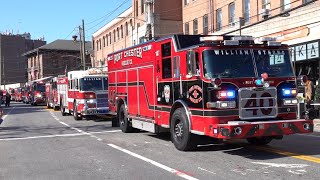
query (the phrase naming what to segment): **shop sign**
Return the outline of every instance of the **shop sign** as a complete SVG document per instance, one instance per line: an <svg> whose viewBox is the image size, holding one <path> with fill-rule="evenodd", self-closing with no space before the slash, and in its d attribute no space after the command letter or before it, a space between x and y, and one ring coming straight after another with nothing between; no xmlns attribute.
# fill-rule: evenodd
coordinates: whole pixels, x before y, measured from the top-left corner
<svg viewBox="0 0 320 180"><path fill-rule="evenodd" d="M296 61L306 60L307 59L306 50L306 44L303 45L295 46L296 57Z"/></svg>
<svg viewBox="0 0 320 180"><path fill-rule="evenodd" d="M319 42L313 42L315 43L311 43L307 44L307 57L308 59L319 58Z"/></svg>

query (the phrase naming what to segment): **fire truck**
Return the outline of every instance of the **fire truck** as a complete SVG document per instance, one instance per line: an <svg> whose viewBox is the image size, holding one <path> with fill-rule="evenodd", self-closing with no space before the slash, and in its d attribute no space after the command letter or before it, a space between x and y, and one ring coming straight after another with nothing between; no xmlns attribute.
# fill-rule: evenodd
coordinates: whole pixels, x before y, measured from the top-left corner
<svg viewBox="0 0 320 180"><path fill-rule="evenodd" d="M84 117L93 117L99 115L105 115L109 114L108 99L108 77L97 72L92 70L87 70L85 71L70 71L65 79L64 83L58 83L58 92L60 95L60 102L61 106L60 108L62 115L66 115L68 113L73 115L75 120L80 120Z"/></svg>
<svg viewBox="0 0 320 180"><path fill-rule="evenodd" d="M297 119L297 84L305 82L305 77L300 77L304 80L298 82L292 67L288 46L280 43L271 38L265 38L255 39L249 36L228 36L175 35L168 37L151 41L109 54L107 58L109 83L109 103L110 113L116 115L122 132L132 132L138 129L156 133L169 130L173 144L179 150L186 151L196 148L199 142L195 140L202 136L208 136L220 141L235 139L246 139L249 143L258 145L267 144L274 139L280 139L285 135L300 133L313 133L313 120Z"/></svg>
<svg viewBox="0 0 320 180"><path fill-rule="evenodd" d="M22 100L22 89L23 88L19 87L14 89L15 97L15 101L17 102L21 102Z"/></svg>
<svg viewBox="0 0 320 180"><path fill-rule="evenodd" d="M59 98L60 100L57 88L57 84L59 80L58 76L53 78L45 84L46 92L46 100L47 108L53 108L54 110L58 110L60 107L60 103ZM64 79L63 77L62 79Z"/></svg>
<svg viewBox="0 0 320 180"><path fill-rule="evenodd" d="M46 95L45 86L46 82L51 80L53 77L49 76L51 77L47 77L43 78L28 82L26 86L29 90L27 94L28 94L27 101L27 103L31 103L30 104L35 106L38 105L45 105L46 103Z"/></svg>

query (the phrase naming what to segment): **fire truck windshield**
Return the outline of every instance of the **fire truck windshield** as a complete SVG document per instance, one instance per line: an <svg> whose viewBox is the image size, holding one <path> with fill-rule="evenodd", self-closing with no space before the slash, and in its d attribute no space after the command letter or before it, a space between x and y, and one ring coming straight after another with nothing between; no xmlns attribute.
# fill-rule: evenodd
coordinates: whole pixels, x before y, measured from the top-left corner
<svg viewBox="0 0 320 180"><path fill-rule="evenodd" d="M45 85L41 84L37 84L36 89L36 91L45 92Z"/></svg>
<svg viewBox="0 0 320 180"><path fill-rule="evenodd" d="M91 77L89 78L81 78L80 81L80 90L83 91L95 91L104 90L102 79L101 77Z"/></svg>
<svg viewBox="0 0 320 180"><path fill-rule="evenodd" d="M276 77L293 76L293 71L292 69L288 51L282 50L264 50L238 49L233 50L207 50L203 51L203 75L207 78L217 78L215 77L224 78L254 77L258 76L263 73L267 73L271 77ZM255 67L257 67L257 76L255 71Z"/></svg>

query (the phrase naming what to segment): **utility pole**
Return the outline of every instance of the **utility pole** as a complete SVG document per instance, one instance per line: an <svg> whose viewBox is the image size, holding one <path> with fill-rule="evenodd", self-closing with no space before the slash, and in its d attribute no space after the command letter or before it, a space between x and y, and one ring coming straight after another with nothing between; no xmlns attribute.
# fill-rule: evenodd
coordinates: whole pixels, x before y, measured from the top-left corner
<svg viewBox="0 0 320 180"><path fill-rule="evenodd" d="M82 38L81 37L82 43L82 53L83 65L84 71L86 68L86 57L85 42L85 32L84 25L84 21L82 18L82 34L81 32Z"/></svg>

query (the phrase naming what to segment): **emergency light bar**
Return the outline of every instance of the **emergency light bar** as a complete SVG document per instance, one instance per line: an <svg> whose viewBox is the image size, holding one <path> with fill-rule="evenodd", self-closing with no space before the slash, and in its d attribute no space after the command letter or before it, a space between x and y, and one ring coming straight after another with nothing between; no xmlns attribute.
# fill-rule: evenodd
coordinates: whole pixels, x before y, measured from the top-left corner
<svg viewBox="0 0 320 180"><path fill-rule="evenodd" d="M231 40L244 41L254 41L253 37L251 36L235 36L231 38L233 39Z"/></svg>
<svg viewBox="0 0 320 180"><path fill-rule="evenodd" d="M234 98L235 98L235 91L231 90L227 91L219 91L219 98L231 98L229 99Z"/></svg>
<svg viewBox="0 0 320 180"><path fill-rule="evenodd" d="M201 42L206 41L223 41L224 39L224 37L222 36L207 36L203 37L200 37L200 41L203 41Z"/></svg>

